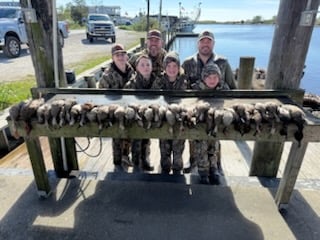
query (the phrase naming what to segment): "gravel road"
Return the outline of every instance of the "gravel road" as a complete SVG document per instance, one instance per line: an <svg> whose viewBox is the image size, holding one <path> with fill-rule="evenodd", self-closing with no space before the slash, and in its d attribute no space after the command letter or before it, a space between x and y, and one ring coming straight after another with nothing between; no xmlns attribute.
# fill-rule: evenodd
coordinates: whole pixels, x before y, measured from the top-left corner
<svg viewBox="0 0 320 240"><path fill-rule="evenodd" d="M112 43L108 40L99 39L90 44L87 40L85 34L85 30L71 30L69 37L65 41L65 45L63 49L64 62L65 70L76 64L97 56L101 56L110 54ZM2 51L0 51L0 82L17 81L23 78L28 75L35 75L33 66L30 54L28 50L27 46L23 46L21 56L17 58L11 59L6 58ZM131 47L135 42L140 43L139 39L142 37L146 37L144 33L128 31L117 29L116 36L117 37L116 42L123 44L127 48Z"/></svg>

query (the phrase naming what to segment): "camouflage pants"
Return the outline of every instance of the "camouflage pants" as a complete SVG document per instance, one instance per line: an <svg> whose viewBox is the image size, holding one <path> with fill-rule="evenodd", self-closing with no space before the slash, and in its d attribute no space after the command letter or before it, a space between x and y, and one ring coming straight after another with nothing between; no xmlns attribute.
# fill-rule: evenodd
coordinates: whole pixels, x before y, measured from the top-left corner
<svg viewBox="0 0 320 240"><path fill-rule="evenodd" d="M135 165L139 166L140 162L142 164L149 163L150 151L150 146L151 142L150 139L133 139L131 143L132 147L131 148L132 156L132 160Z"/></svg>
<svg viewBox="0 0 320 240"><path fill-rule="evenodd" d="M117 139L113 138L112 141L113 157L113 161L114 165L121 165L123 156L128 157L129 157L130 150L131 144L130 145L130 140L126 139Z"/></svg>
<svg viewBox="0 0 320 240"><path fill-rule="evenodd" d="M185 140L159 140L160 151L161 157L160 161L161 165L162 171L166 172L170 172L171 168L174 171L181 171L183 168L183 163L182 156L184 149L185 145ZM171 154L173 155L172 160L171 162Z"/></svg>
<svg viewBox="0 0 320 240"><path fill-rule="evenodd" d="M220 159L220 142L216 140L193 140L189 142L192 144L192 151L190 151L190 157L194 158L194 163L197 164L198 168L199 175L204 176L209 176L210 168L220 169L220 162L219 164Z"/></svg>

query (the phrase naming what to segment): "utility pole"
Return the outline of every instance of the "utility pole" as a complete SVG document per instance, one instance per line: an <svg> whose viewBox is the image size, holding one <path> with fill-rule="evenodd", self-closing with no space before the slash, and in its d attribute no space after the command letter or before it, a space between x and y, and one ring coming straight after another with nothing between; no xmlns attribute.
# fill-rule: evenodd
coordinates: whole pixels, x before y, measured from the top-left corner
<svg viewBox="0 0 320 240"><path fill-rule="evenodd" d="M150 10L150 0L147 0L147 21L146 32L148 33L149 32L150 24L149 20Z"/></svg>
<svg viewBox="0 0 320 240"><path fill-rule="evenodd" d="M316 17L318 10L320 0L282 0L279 7L273 40L267 72L267 77L265 85L265 89L299 89L301 79L303 74L303 70ZM260 142L255 143L250 173L251 176L257 176L276 177L284 145L282 142Z"/></svg>
<svg viewBox="0 0 320 240"><path fill-rule="evenodd" d="M159 20L158 18L159 26L159 30L161 27L162 13L162 0L160 0L159 11Z"/></svg>

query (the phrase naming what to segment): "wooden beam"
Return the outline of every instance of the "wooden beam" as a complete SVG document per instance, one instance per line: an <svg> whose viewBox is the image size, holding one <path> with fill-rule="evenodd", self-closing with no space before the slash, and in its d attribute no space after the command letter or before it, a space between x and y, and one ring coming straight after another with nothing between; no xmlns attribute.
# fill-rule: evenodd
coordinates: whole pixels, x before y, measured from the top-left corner
<svg viewBox="0 0 320 240"><path fill-rule="evenodd" d="M290 197L294 188L295 183L299 173L302 163L308 144L307 142L303 142L300 147L297 143L292 143L287 163L285 167L284 172L282 177L275 197L275 201L279 209L284 208L285 208L287 203L289 203Z"/></svg>
<svg viewBox="0 0 320 240"><path fill-rule="evenodd" d="M35 179L35 181L38 191L38 195L45 198L49 196L51 194L51 190L47 174L42 152L41 149L41 145L38 137L34 138L26 137L25 140L26 145L29 155L34 175Z"/></svg>

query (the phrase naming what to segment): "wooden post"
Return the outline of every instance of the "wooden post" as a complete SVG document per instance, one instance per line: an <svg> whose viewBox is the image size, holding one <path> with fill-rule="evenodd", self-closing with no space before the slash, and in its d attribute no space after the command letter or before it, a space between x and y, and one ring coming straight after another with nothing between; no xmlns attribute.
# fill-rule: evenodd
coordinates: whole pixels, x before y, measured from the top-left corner
<svg viewBox="0 0 320 240"><path fill-rule="evenodd" d="M316 14L314 14L310 26L301 25L300 22L302 12L307 11L312 11L316 13L318 9L320 0L310 0L306 1L296 0L282 0L280 3L270 56L267 72L267 77L265 87L267 89L295 89L299 88L303 70L315 20ZM284 143L256 142L254 148L254 152L252 160L252 167L250 171L250 176L266 176L275 177L279 166L282 152L284 147ZM269 168L265 168L265 162L269 162L274 160L274 164L269 165L274 167L274 169Z"/></svg>
<svg viewBox="0 0 320 240"><path fill-rule="evenodd" d="M308 145L308 143L304 142L301 143L301 147L298 142L293 142L290 151L287 164L286 164L283 175L280 182L275 198L275 201L279 209L285 207L285 205L289 203L290 197L294 188L295 183L298 176L299 171L301 167L304 156L305 153Z"/></svg>
<svg viewBox="0 0 320 240"><path fill-rule="evenodd" d="M74 138L65 138L66 160L66 166L64 165L63 158L63 154L61 146L61 139L59 138L49 138L50 148L54 167L57 177L61 178L65 178L69 177L69 173L73 170L79 170L77 156L75 146L75 142Z"/></svg>
<svg viewBox="0 0 320 240"><path fill-rule="evenodd" d="M34 138L30 138L26 137L25 140L26 145L29 155L32 167L36 185L37 185L38 193L40 197L47 197L51 194L50 186L48 178L41 148L40 142L38 137Z"/></svg>
<svg viewBox="0 0 320 240"><path fill-rule="evenodd" d="M144 49L145 47L145 38L140 38L140 49Z"/></svg>
<svg viewBox="0 0 320 240"><path fill-rule="evenodd" d="M252 89L252 78L254 70L254 66L255 58L253 57L241 57L240 60L239 72L238 79L238 88L241 89Z"/></svg>

